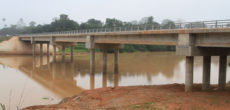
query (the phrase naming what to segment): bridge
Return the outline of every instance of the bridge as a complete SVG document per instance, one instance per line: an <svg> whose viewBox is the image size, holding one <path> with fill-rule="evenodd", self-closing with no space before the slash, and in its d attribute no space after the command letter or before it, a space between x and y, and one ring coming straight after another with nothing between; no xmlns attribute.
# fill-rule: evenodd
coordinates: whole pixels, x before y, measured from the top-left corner
<svg viewBox="0 0 230 110"><path fill-rule="evenodd" d="M210 90L210 76L211 60L211 56L219 56L219 78L218 87L220 90L224 90L226 85L226 79L227 57L230 53L230 20L216 20L212 21L188 22L182 23L178 23L165 26L156 25L152 24L139 25L135 25L123 27L101 28L94 29L78 30L69 31L61 32L39 33L29 34L23 35L19 35L21 41L31 43L32 47L32 53L35 57L35 44L40 43L40 56L43 57L43 44L47 44L47 53L49 53L49 46L52 45L54 53L54 58L56 58L56 46L62 46L62 53L63 59L65 56L65 50L66 46L71 46L71 58L73 58L73 53L74 45L77 45L78 42L86 42L86 47L90 49L90 72L93 73L95 72L95 48L99 48L103 50L103 71L106 71L107 59L107 50L111 48L114 49L114 69L115 73L118 72L118 67L119 49L123 47L124 44L166 45L176 46L176 51L177 55L182 55L186 57L185 89L188 92L192 91L193 81L193 70L194 56L203 56L203 76L202 91Z"/></svg>

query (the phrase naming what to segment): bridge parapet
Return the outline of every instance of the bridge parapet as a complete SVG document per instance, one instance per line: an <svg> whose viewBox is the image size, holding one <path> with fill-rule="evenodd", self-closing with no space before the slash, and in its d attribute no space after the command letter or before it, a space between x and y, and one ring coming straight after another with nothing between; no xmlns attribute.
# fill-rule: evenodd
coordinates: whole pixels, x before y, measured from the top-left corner
<svg viewBox="0 0 230 110"><path fill-rule="evenodd" d="M230 20L214 20L210 21L203 21L191 22L187 22L171 24L160 25L158 24L151 24L133 25L121 27L100 28L83 29L79 30L65 31L58 32L54 32L36 33L19 35L19 37L38 37L57 36L81 36L93 35L112 34L118 33L125 34L128 32L143 32L151 30L157 32L157 30L163 30L163 31L159 31L159 33L164 31L165 33L178 33L183 31L186 33L198 32L197 28L198 29L210 29L208 30L215 29L226 28L230 28ZM200 30L203 32L204 32L204 30ZM211 30L214 31L216 30Z"/></svg>

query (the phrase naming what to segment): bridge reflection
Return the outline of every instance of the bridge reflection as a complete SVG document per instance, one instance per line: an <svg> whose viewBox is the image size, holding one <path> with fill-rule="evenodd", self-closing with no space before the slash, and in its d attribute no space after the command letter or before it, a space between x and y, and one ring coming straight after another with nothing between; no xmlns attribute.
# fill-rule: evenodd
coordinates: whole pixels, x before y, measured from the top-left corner
<svg viewBox="0 0 230 110"><path fill-rule="evenodd" d="M152 78L161 74L166 78L171 79L174 75L174 71L179 71L180 68L178 64L183 61L183 57L171 57L172 53L168 53L167 52L168 56L157 55L152 53L142 53L142 57L137 54L133 53L131 54L121 54L120 65L119 72L114 72L114 67L112 61L109 61L107 70L101 71L103 67L101 54L96 54L96 67L94 73L90 73L89 67L88 56L90 55L77 55L74 59L67 55L65 59L61 56L56 56L56 58L44 56L43 57L37 56L39 57L19 56L9 56L0 58L0 63L4 64L10 67L15 68L21 71L32 79L37 82L42 86L46 88L54 93L59 96L64 97L72 96L78 94L86 89L104 88L110 86L119 87L119 82L127 80L127 77L136 77L136 76L140 77L144 76L151 83ZM113 55L108 55L108 60L113 60ZM135 81L133 80L134 83L128 85L135 85ZM84 85L89 85L88 87ZM82 79L86 78L86 80Z"/></svg>

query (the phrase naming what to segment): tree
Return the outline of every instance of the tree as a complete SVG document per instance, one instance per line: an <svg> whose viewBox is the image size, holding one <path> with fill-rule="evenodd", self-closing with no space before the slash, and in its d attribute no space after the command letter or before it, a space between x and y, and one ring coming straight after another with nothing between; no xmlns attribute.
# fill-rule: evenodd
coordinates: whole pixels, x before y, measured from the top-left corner
<svg viewBox="0 0 230 110"><path fill-rule="evenodd" d="M140 21L139 23L142 24L153 24L154 23L154 19L153 16L148 16L150 17L143 17Z"/></svg>
<svg viewBox="0 0 230 110"><path fill-rule="evenodd" d="M23 18L20 18L17 24L17 28L20 29L24 28L26 25L24 22Z"/></svg>
<svg viewBox="0 0 230 110"><path fill-rule="evenodd" d="M49 32L56 31L64 31L71 30L75 30L79 28L79 24L78 23L74 21L69 19L68 16L69 15L61 14L59 18L59 19L56 20L52 22L51 23L49 27L48 25L46 26L47 30L45 30Z"/></svg>
<svg viewBox="0 0 230 110"><path fill-rule="evenodd" d="M123 22L114 18L110 19L112 18L107 18L105 23L105 27L119 27L123 26Z"/></svg>
<svg viewBox="0 0 230 110"><path fill-rule="evenodd" d="M2 20L4 24L4 28L6 28L8 26L4 23L6 22L6 18L2 18Z"/></svg>
<svg viewBox="0 0 230 110"><path fill-rule="evenodd" d="M162 29L173 29L177 26L175 24L172 20L166 19L162 21L161 26Z"/></svg>
<svg viewBox="0 0 230 110"><path fill-rule="evenodd" d="M81 29L94 28L99 28L103 27L103 23L99 20L93 19L89 19L87 22L83 23L81 23L80 27Z"/></svg>
<svg viewBox="0 0 230 110"><path fill-rule="evenodd" d="M35 21L31 21L29 24L30 27L35 27L36 23Z"/></svg>
<svg viewBox="0 0 230 110"><path fill-rule="evenodd" d="M160 26L161 25L153 20L155 19L151 16L147 17L145 17L140 20L139 23L139 24L143 24L144 27L141 28L150 29L158 29Z"/></svg>

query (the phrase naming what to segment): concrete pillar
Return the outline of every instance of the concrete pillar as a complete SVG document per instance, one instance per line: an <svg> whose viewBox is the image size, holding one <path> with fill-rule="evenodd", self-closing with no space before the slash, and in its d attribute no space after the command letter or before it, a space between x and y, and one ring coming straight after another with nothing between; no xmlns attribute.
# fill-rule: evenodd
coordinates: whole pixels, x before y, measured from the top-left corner
<svg viewBox="0 0 230 110"><path fill-rule="evenodd" d="M56 76L56 63L53 62L52 65L52 80L55 80Z"/></svg>
<svg viewBox="0 0 230 110"><path fill-rule="evenodd" d="M32 45L32 55L35 56L36 52L35 54L36 50L36 44L34 42Z"/></svg>
<svg viewBox="0 0 230 110"><path fill-rule="evenodd" d="M74 57L74 46L71 46L71 61L73 61Z"/></svg>
<svg viewBox="0 0 230 110"><path fill-rule="evenodd" d="M115 72L114 77L114 87L118 87L119 79L118 74L119 76L119 74Z"/></svg>
<svg viewBox="0 0 230 110"><path fill-rule="evenodd" d="M192 56L186 56L186 67L185 82L185 91L187 92L191 92L192 91L193 81L193 67L194 57Z"/></svg>
<svg viewBox="0 0 230 110"><path fill-rule="evenodd" d="M40 57L43 57L43 45L44 44L40 43Z"/></svg>
<svg viewBox="0 0 230 110"><path fill-rule="evenodd" d="M55 63L56 60L56 45L53 45L53 59Z"/></svg>
<svg viewBox="0 0 230 110"><path fill-rule="evenodd" d="M105 72L106 74L107 68L107 49L103 49L103 74Z"/></svg>
<svg viewBox="0 0 230 110"><path fill-rule="evenodd" d="M47 56L47 64L49 70L50 68L50 58L51 57Z"/></svg>
<svg viewBox="0 0 230 110"><path fill-rule="evenodd" d="M36 66L36 57L31 58L33 59L32 63L33 61L33 70L35 70Z"/></svg>
<svg viewBox="0 0 230 110"><path fill-rule="evenodd" d="M107 87L107 73L105 72L103 72L102 83L103 84L102 87L105 88Z"/></svg>
<svg viewBox="0 0 230 110"><path fill-rule="evenodd" d="M92 48L90 50L90 73L95 73L95 50L96 49Z"/></svg>
<svg viewBox="0 0 230 110"><path fill-rule="evenodd" d="M115 48L114 51L114 72L117 73L118 73L119 67L118 68L119 62L119 48Z"/></svg>
<svg viewBox="0 0 230 110"><path fill-rule="evenodd" d="M65 57L65 46L63 44L62 49L62 57Z"/></svg>
<svg viewBox="0 0 230 110"><path fill-rule="evenodd" d="M218 89L220 90L224 90L226 85L226 75L227 61L227 56L220 56L219 61L219 78Z"/></svg>
<svg viewBox="0 0 230 110"><path fill-rule="evenodd" d="M49 57L50 54L49 49L49 43L47 43L47 56Z"/></svg>
<svg viewBox="0 0 230 110"><path fill-rule="evenodd" d="M95 75L96 74L92 73L90 75L90 88L91 90L95 88Z"/></svg>
<svg viewBox="0 0 230 110"><path fill-rule="evenodd" d="M40 69L42 67L43 63L43 56L41 56L40 59Z"/></svg>
<svg viewBox="0 0 230 110"><path fill-rule="evenodd" d="M202 90L205 91L210 90L210 75L211 61L211 56L203 56L203 79Z"/></svg>

